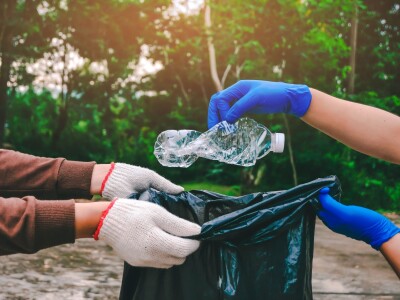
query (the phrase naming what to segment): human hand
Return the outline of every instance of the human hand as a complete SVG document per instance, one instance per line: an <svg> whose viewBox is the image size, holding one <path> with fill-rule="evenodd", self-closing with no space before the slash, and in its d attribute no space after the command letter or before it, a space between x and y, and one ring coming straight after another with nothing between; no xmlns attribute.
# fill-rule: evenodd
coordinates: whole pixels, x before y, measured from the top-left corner
<svg viewBox="0 0 400 300"><path fill-rule="evenodd" d="M275 82L255 80L242 80L222 91L215 94L211 97L208 112L208 128L212 127L218 123L225 120L230 123L234 123L243 115L247 113L256 113L260 114L267 113L287 113L292 114L298 117L302 117L308 110L311 100L311 94L309 88L305 85L289 84L281 82Z"/></svg>
<svg viewBox="0 0 400 300"><path fill-rule="evenodd" d="M350 205L349 207L338 202L329 195L329 188L324 188L320 191L319 198L322 209L317 212L319 217L327 227L336 232L357 240L363 241L371 245L374 249L379 250L382 244L390 239L395 235L400 232L400 229L388 219L382 215L372 210L366 208Z"/></svg>
<svg viewBox="0 0 400 300"><path fill-rule="evenodd" d="M198 249L199 245L199 241L181 238L181 237L199 234L201 230L200 226L196 224L180 218L170 213L162 207L156 204L144 201L129 199L115 199L104 212L94 236L95 239L103 240L112 247L119 256L132 266L160 268L169 268L175 265L180 265L184 263L186 257Z"/></svg>
<svg viewBox="0 0 400 300"><path fill-rule="evenodd" d="M183 187L174 184L165 178L153 171L149 169L131 165L122 163L112 164L108 174L104 178L101 190L102 197L112 200L115 197L127 197L134 192L142 192L150 188L154 188L158 190L173 194L177 194L183 191Z"/></svg>

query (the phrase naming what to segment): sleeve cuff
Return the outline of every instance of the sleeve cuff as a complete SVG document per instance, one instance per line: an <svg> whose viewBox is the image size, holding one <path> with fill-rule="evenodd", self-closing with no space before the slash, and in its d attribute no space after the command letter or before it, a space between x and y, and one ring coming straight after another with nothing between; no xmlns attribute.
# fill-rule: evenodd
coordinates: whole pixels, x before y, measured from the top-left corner
<svg viewBox="0 0 400 300"><path fill-rule="evenodd" d="M75 204L74 200L56 201L39 201L36 202L36 219L35 224L36 228L35 239L35 243L37 250L42 249L63 244L74 243L75 239Z"/></svg>
<svg viewBox="0 0 400 300"><path fill-rule="evenodd" d="M60 168L58 176L57 185L57 190L58 198L61 199L80 198L91 199L90 188L92 175L95 162L84 162L72 161L64 160Z"/></svg>

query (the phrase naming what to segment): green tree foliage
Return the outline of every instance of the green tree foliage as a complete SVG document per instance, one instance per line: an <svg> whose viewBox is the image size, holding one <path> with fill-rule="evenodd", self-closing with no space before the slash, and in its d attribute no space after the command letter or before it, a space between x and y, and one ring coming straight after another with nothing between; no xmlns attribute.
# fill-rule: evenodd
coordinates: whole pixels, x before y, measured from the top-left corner
<svg viewBox="0 0 400 300"><path fill-rule="evenodd" d="M23 0L19 1L11 0L5 0L0 2L0 53L1 57L0 74L0 143L3 142L6 119L8 86L12 85L13 81L10 75L14 75L14 77L19 77L20 82L26 78L25 67L27 63L41 56L43 52L48 46L48 39L55 35L54 24L52 18L41 14L40 10L45 8L42 4L43 1L31 0ZM45 3L54 7L59 7L59 1L52 0ZM12 69L12 63L17 63Z"/></svg>
<svg viewBox="0 0 400 300"><path fill-rule="evenodd" d="M211 182L228 186L242 185L242 191L282 189L293 186L295 176L300 183L334 173L342 180L345 201L376 208L400 209L399 168L355 152L290 116L253 116L273 131L290 133L293 153L271 154L252 168L242 168L200 159L189 169L163 169L152 154L155 139L162 130L188 128L206 131L207 108L209 99L217 90L211 74L209 44L211 40L215 51L216 72L221 85L226 87L241 79L260 79L302 83L338 96L385 109L400 115L399 66L399 19L400 4L396 1L330 1L259 0L255 1L223 0L209 1L211 27L205 23L206 7L204 3L189 11L191 1L181 1L182 6L171 8L171 1L111 1L107 0L83 1L17 1L17 6L8 1L1 7L8 18L0 21L1 28L16 28L11 37L23 36L21 44L6 44L17 54L11 61L18 61L24 68L36 59L43 57L62 68L58 70L61 81L61 92L38 90L32 74L15 71L14 83L2 91L9 96L6 140L14 149L45 156L61 156L78 160L95 160L99 162L122 161L149 167L178 182ZM349 67L351 18L356 4L359 9L359 34L356 61L356 93L350 97L346 93L346 83ZM133 72L138 72L144 56L151 62L163 65L159 72L132 77ZM68 69L68 55L71 51L80 55L84 62L75 69ZM10 51L1 50L2 68ZM102 72L93 71L94 64L104 67ZM25 19L21 12L32 14ZM29 37L42 36L34 41ZM21 24L13 25L19 19ZM5 40L2 34L2 46Z"/></svg>
<svg viewBox="0 0 400 300"><path fill-rule="evenodd" d="M358 73L357 71L356 89L361 92L367 90L376 92L380 96L400 95L400 77L399 73L400 55L400 7L400 2L395 0L381 1L368 0L364 2L365 7L360 17L362 26L359 27L359 51L357 57Z"/></svg>

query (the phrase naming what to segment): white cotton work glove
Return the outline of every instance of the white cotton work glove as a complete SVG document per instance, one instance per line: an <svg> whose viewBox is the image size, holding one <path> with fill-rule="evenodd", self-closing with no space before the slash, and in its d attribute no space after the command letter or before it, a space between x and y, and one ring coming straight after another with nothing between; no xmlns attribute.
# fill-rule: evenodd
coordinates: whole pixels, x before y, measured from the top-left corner
<svg viewBox="0 0 400 300"><path fill-rule="evenodd" d="M143 192L149 188L153 188L157 190L172 194L177 194L183 191L183 187L174 184L170 181L156 173L156 172L149 169L131 165L122 163L116 163L111 166L109 174L104 179L101 192L103 197L110 200L116 197L126 198L131 194L135 192Z"/></svg>
<svg viewBox="0 0 400 300"><path fill-rule="evenodd" d="M149 202L131 199L115 199L104 212L94 236L95 239L103 240L114 249L117 255L133 266L159 268L169 268L175 265L180 265L184 263L186 257L198 249L199 245L199 241L181 238L181 237L195 235L199 234L201 230L200 226L196 224L175 216L159 205Z"/></svg>

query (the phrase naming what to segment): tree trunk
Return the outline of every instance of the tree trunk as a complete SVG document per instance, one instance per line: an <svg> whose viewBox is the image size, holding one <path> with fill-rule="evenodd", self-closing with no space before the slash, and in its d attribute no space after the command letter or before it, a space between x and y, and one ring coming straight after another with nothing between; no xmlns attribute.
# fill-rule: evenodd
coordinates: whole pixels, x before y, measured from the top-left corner
<svg viewBox="0 0 400 300"><path fill-rule="evenodd" d="M350 62L350 70L348 84L348 93L350 94L354 94L355 79L356 65L356 54L357 42L358 20L358 8L357 1L355 0L354 3L354 10L351 22L351 28L350 45L351 49Z"/></svg>
<svg viewBox="0 0 400 300"><path fill-rule="evenodd" d="M244 194L253 192L255 177L253 173L254 166L250 168L246 168L242 170L241 175L241 193L245 193Z"/></svg>
<svg viewBox="0 0 400 300"><path fill-rule="evenodd" d="M52 139L52 143L53 149L57 149L58 143L60 139L62 133L66 127L68 122L68 108L66 103L65 105L61 106L58 118L57 126L53 134Z"/></svg>
<svg viewBox="0 0 400 300"><path fill-rule="evenodd" d="M178 83L181 90L182 95L186 102L186 106L187 105L189 109L190 107L190 99L188 93L187 93L182 80L180 76L178 75L175 76L175 77Z"/></svg>
<svg viewBox="0 0 400 300"><path fill-rule="evenodd" d="M213 42L213 41L210 30L212 26L211 19L211 9L209 4L207 1L205 8L205 26L207 30L207 43L209 55L210 70L212 79L214 84L217 91L221 91L223 88L220 80L218 75L217 68L216 60L215 49Z"/></svg>
<svg viewBox="0 0 400 300"><path fill-rule="evenodd" d="M198 65L198 71L200 80L199 83L201 89L203 101L204 101L205 107L206 108L208 107L209 101L205 87L204 78L203 73L199 64Z"/></svg>
<svg viewBox="0 0 400 300"><path fill-rule="evenodd" d="M57 149L57 145L62 133L66 127L68 122L68 111L69 91L71 90L70 85L71 84L70 79L66 79L69 75L67 69L67 47L64 43L63 54L63 62L64 64L61 76L61 92L62 102L60 108L58 119L57 126L53 134L52 143L53 149ZM66 43L66 41L63 42Z"/></svg>
<svg viewBox="0 0 400 300"><path fill-rule="evenodd" d="M232 66L231 64L227 64L226 68L221 79L219 78L217 66L215 49L212 36L211 35L212 22L211 21L211 9L208 1L205 7L205 20L206 34L208 35L207 39L207 43L209 55L210 71L213 82L217 91L220 91L224 89L225 82L229 73L230 73ZM239 45L235 45L234 55L237 56L239 53L241 46Z"/></svg>
<svg viewBox="0 0 400 300"><path fill-rule="evenodd" d="M264 176L266 169L266 163L263 163L258 169L256 173L256 175L254 181L254 186L257 187L261 184L262 179Z"/></svg>
<svg viewBox="0 0 400 300"><path fill-rule="evenodd" d="M4 53L7 51L3 51L4 48L2 47L2 60L0 70L0 147L4 141L5 130L6 118L6 113L8 104L8 100L7 91L8 90L7 83L9 79L12 60L8 53ZM4 37L2 41L4 43Z"/></svg>
<svg viewBox="0 0 400 300"><path fill-rule="evenodd" d="M294 157L292 146L291 133L290 126L286 115L283 115L284 120L287 131L288 132L287 137L287 141L289 153L290 163L291 163L293 180L294 185L295 187L298 183L298 180L296 167Z"/></svg>
<svg viewBox="0 0 400 300"><path fill-rule="evenodd" d="M0 78L0 148L3 144L5 135L6 115L8 100L7 91L8 89L7 84L10 76L10 72L13 59L11 55L12 43L12 30L7 24L7 18L13 15L15 9L16 1L9 1L11 2L4 1L2 4L2 17L0 32L0 51L1 55Z"/></svg>

